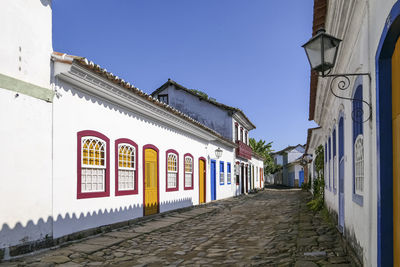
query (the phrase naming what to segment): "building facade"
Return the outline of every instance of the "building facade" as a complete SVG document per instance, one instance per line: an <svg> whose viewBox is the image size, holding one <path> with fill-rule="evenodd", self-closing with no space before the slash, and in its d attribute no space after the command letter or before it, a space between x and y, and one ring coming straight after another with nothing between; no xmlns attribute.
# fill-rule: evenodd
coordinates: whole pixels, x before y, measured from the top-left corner
<svg viewBox="0 0 400 267"><path fill-rule="evenodd" d="M84 58L52 51L51 24L51 2L45 0L28 2L19 0L5 1L0 4L0 21L13 27L1 27L1 35L8 40L0 45L0 53L4 59L0 63L0 124L8 126L0 130L2 173L0 180L5 186L0 188L0 202L9 204L0 206L0 260L12 257L38 249L59 244L76 234L127 221L135 218L230 197L240 194L240 187L261 188L263 162L261 157L251 154L246 170L248 184L237 184L237 158L239 147L234 140L173 107L143 92L134 86ZM16 32L14 26L22 28Z"/></svg>
<svg viewBox="0 0 400 267"><path fill-rule="evenodd" d="M279 184L291 187L301 187L302 183L304 183L304 169L301 164L301 160L305 151L304 146L300 145L294 146L290 146L280 151L273 153L274 163L278 165L282 166L282 169L274 174L273 173L274 178L273 179L275 184Z"/></svg>
<svg viewBox="0 0 400 267"><path fill-rule="evenodd" d="M312 154L319 145L324 146L325 170L325 198L326 206L337 219L338 227L355 251L364 266L400 266L400 195L398 163L400 152L398 144L400 133L398 125L399 90L398 73L400 64L398 39L400 34L400 2L395 0L378 1L374 0L362 1L314 0L314 14L313 35L321 27L325 28L326 32L342 40L335 65L330 74L353 74L341 82L342 90L338 87L339 78L331 77L318 77L316 73L311 74L310 107L309 119L314 121L322 128L312 131L307 153ZM335 97L330 89L337 95L348 99Z"/></svg>

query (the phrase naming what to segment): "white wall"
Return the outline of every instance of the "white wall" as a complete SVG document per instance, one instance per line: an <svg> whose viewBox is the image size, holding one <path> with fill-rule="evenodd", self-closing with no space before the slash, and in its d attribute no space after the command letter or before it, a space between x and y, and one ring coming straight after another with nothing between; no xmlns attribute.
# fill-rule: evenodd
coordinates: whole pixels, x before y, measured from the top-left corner
<svg viewBox="0 0 400 267"><path fill-rule="evenodd" d="M4 0L0 2L0 35L3 41L0 44L0 73L43 87L49 88L50 82L50 56L52 52L52 13L50 0L33 1L17 0Z"/></svg>
<svg viewBox="0 0 400 267"><path fill-rule="evenodd" d="M1 181L0 195L0 248L7 247L26 242L42 239L52 235L52 207L51 180L52 170L51 153L52 137L51 132L52 104L23 94L17 94L9 89L5 89L0 86L0 146L1 150L0 157ZM50 89L50 55L52 51L51 32L51 7L48 0L36 1L12 0L5 0L0 2L0 35L3 40L0 44L0 73L33 84Z"/></svg>
<svg viewBox="0 0 400 267"><path fill-rule="evenodd" d="M94 96L90 96L65 82L58 81L62 96L55 101L54 116L54 211L53 215L56 219L54 223L54 236L59 237L73 232L142 216L143 190L143 171L141 167L143 158L143 146L147 144L155 145L159 150L159 178L160 212L182 207L199 204L198 159L203 156L207 161L207 174L206 195L207 201L211 201L210 188L210 160L215 158L215 151L219 146L223 151L222 157L217 160L216 183L217 187L217 199L233 196L235 187L234 183L227 185L226 180L226 170L224 186L219 184L219 161L224 160L226 169L226 162L231 162L233 168L234 150L217 142L209 143L175 128L173 128L129 111L123 108ZM95 130L107 136L110 140L110 164L111 168L110 177L110 196L101 198L77 199L77 165L77 132L83 130ZM139 170L138 179L139 191L138 195L120 196L115 196L114 176L114 141L119 138L128 138L137 143L139 147ZM175 149L179 154L179 191L166 192L166 154L167 149ZM194 158L194 190L183 190L183 157L184 153L191 153Z"/></svg>

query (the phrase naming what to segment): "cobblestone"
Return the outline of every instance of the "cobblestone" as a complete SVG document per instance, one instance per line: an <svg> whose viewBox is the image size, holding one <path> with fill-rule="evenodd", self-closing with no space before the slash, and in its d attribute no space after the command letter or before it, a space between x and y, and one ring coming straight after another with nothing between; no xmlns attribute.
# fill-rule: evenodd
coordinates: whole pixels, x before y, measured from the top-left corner
<svg viewBox="0 0 400 267"><path fill-rule="evenodd" d="M341 245L339 235L335 229L324 221L320 216L313 216L306 206L310 194L297 190L265 190L254 194L214 202L184 211L159 215L126 228L87 239L79 242L0 264L0 266L30 266L34 263L38 266L211 266L215 265L236 266L355 266Z"/></svg>

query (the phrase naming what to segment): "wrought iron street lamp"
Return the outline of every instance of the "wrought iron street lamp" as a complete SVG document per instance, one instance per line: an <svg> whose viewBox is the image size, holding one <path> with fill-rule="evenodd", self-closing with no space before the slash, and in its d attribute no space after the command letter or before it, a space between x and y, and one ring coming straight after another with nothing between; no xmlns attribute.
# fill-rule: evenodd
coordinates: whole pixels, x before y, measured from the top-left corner
<svg viewBox="0 0 400 267"><path fill-rule="evenodd" d="M218 159L221 157L223 152L221 148L220 150L219 146L215 151L215 154Z"/></svg>
<svg viewBox="0 0 400 267"><path fill-rule="evenodd" d="M371 104L362 99L357 99L341 96L333 91L334 86L342 92L350 87L350 76L368 76L371 83L371 78L370 73L357 73L335 74L329 74L335 65L340 43L342 40L326 33L324 29L320 29L315 36L302 46L305 50L307 56L312 69L318 72L320 77L332 77L330 84L330 92L336 97L347 100L355 101L359 101L367 105L369 109L369 115L364 121L363 116L364 113L362 109L360 110L353 111L352 117L354 121L365 122L371 118L372 114L372 109Z"/></svg>
<svg viewBox="0 0 400 267"><path fill-rule="evenodd" d="M325 71L329 71L333 68L335 64L339 46L341 40L330 35L326 34L324 29L320 29L315 36L310 39L307 43L302 46L305 50L310 64L312 69L322 73L322 77L325 75Z"/></svg>

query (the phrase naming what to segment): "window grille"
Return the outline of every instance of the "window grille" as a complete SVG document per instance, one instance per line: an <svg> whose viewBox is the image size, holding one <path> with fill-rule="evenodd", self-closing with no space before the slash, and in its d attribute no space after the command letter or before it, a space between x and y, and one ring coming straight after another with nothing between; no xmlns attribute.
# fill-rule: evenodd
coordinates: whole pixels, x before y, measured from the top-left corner
<svg viewBox="0 0 400 267"><path fill-rule="evenodd" d="M224 184L224 162L221 161L220 164L220 184Z"/></svg>
<svg viewBox="0 0 400 267"><path fill-rule="evenodd" d="M82 157L81 168L81 192L101 192L105 191L105 187L106 159L106 150L105 141L95 137L83 137L81 140L82 144L81 159Z"/></svg>
<svg viewBox="0 0 400 267"><path fill-rule="evenodd" d="M363 135L359 135L356 140L354 145L355 157L355 188L356 194L361 194L363 193L364 181L364 154L363 139Z"/></svg>
<svg viewBox="0 0 400 267"><path fill-rule="evenodd" d="M176 188L177 186L177 167L178 169L177 162L177 155L172 153L169 153L168 156L168 181L168 185L167 183L168 188Z"/></svg>
<svg viewBox="0 0 400 267"><path fill-rule="evenodd" d="M136 185L135 184L135 176L136 168L135 164L136 152L135 147L128 144L123 143L118 145L118 190L134 190Z"/></svg>
<svg viewBox="0 0 400 267"><path fill-rule="evenodd" d="M229 163L227 163L227 183L230 184L231 184L231 164Z"/></svg>
<svg viewBox="0 0 400 267"><path fill-rule="evenodd" d="M192 183L193 165L193 161L191 157L187 156L185 158L185 187L190 188L192 187Z"/></svg>

